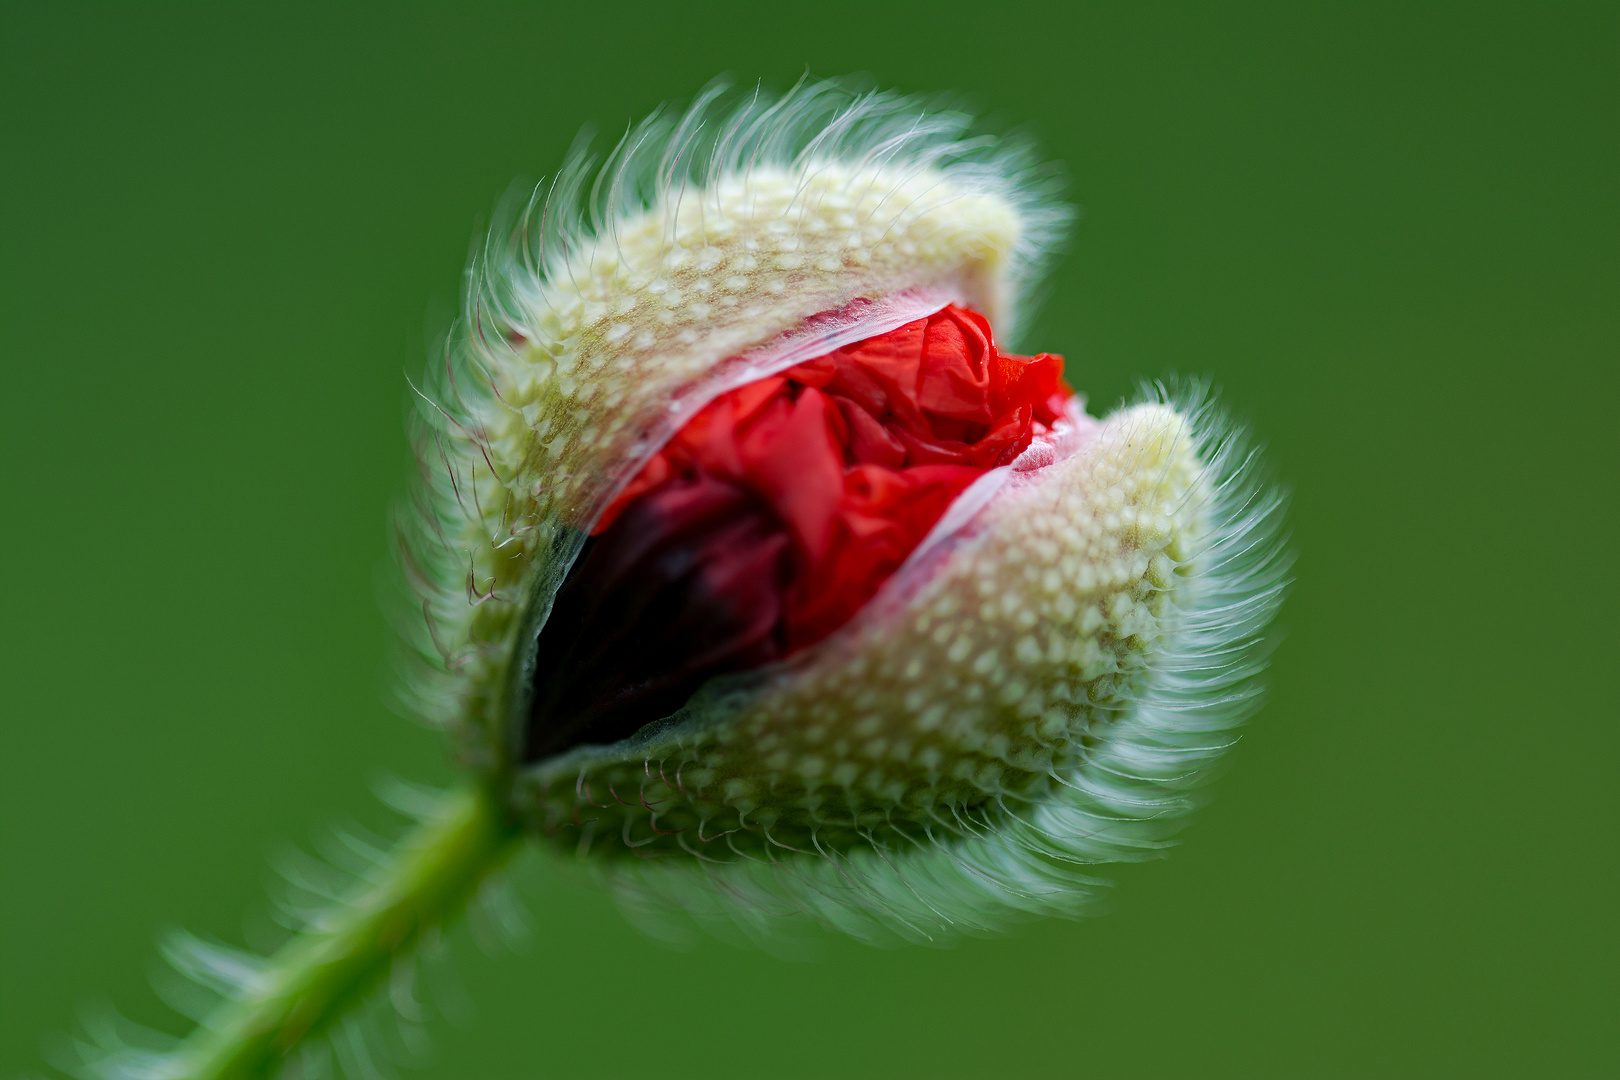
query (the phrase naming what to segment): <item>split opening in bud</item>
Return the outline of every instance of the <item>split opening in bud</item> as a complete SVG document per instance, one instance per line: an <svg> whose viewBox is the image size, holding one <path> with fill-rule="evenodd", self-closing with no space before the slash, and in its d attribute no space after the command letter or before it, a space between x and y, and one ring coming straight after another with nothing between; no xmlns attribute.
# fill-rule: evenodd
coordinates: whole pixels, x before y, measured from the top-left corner
<svg viewBox="0 0 1620 1080"><path fill-rule="evenodd" d="M1059 356L1020 357L1000 352L983 315L954 306L723 394L698 412L636 475L601 516L558 592L539 638L523 759L532 762L581 745L610 744L678 711L710 677L758 668L809 647L847 623L914 551L962 491L990 469L1009 464L1061 417L1070 395Z"/></svg>

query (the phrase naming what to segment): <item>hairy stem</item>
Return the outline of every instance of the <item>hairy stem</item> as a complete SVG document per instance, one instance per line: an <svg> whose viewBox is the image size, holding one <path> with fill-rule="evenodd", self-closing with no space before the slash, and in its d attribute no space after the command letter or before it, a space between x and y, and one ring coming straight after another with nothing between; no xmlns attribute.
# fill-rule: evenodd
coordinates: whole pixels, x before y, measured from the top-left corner
<svg viewBox="0 0 1620 1080"><path fill-rule="evenodd" d="M263 976L208 1017L179 1048L176 1077L186 1080L240 1080L267 1075L302 1039L323 1029L363 999L388 974L394 959L415 946L423 934L455 915L481 881L515 848L518 835L505 821L491 793L480 785L446 792L437 808L399 843L379 871L315 926L299 934L270 958Z"/></svg>

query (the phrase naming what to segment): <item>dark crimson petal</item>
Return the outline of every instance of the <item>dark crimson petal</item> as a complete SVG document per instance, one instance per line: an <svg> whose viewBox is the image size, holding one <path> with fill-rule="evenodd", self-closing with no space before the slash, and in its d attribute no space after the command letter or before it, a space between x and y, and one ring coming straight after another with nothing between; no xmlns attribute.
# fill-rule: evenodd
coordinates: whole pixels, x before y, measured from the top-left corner
<svg viewBox="0 0 1620 1080"><path fill-rule="evenodd" d="M588 541L558 595L538 642L535 683L524 756L529 762L579 745L612 743L679 710L709 676L761 666L781 656L781 595L787 584L789 536L771 511L742 487L705 475L675 479L628 506L611 528Z"/></svg>

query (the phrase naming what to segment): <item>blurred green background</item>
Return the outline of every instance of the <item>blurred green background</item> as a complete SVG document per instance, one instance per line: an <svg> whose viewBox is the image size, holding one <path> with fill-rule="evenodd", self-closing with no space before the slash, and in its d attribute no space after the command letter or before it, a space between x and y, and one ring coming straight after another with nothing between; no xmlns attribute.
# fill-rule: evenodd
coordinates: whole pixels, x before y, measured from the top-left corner
<svg viewBox="0 0 1620 1080"><path fill-rule="evenodd" d="M379 692L388 635L374 598L389 502L403 487L405 382L455 305L469 242L509 181L552 170L583 123L609 133L724 71L782 88L802 74L862 73L901 90L962 90L1001 123L1025 126L1064 169L1083 217L1025 345L1067 353L1070 379L1106 407L1145 375L1212 373L1294 487L1299 565L1268 706L1251 725L1215 798L1168 861L1118 870L1112 915L946 948L879 951L827 938L818 963L790 963L709 941L682 953L647 942L600 895L540 870L529 951L493 959L458 932L460 979L476 1008L457 1026L439 1022L433 1078L1591 1076L1620 1074L1614 445L1620 301L1620 19L1615 5L1044 5L598 4L168 12L11 5L0 21L4 566L0 892L0 1079L42 1069L41 1042L98 1000L148 1024L174 1024L149 985L156 933L177 924L236 943L262 910L268 853L349 817L383 822L367 785L382 770L437 783L450 775L435 737L388 714Z"/></svg>

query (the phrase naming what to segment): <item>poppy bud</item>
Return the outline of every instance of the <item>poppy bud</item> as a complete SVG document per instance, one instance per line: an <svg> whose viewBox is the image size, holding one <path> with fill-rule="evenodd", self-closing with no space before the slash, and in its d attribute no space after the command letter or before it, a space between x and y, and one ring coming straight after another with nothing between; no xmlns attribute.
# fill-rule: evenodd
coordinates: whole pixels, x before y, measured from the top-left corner
<svg viewBox="0 0 1620 1080"><path fill-rule="evenodd" d="M633 910L670 907L753 923L796 912L867 937L885 931L915 938L996 926L1017 915L1075 913L1089 896L1079 864L1146 855L1164 843L1200 780L1256 701L1261 635L1281 595L1286 559L1275 536L1280 504L1239 437L1198 393L1153 394L1098 421L1061 378L1062 359L1004 352L1020 298L1064 219L1019 153L967 136L961 116L926 114L915 101L814 86L719 117L707 97L681 120L652 119L631 132L594 178L586 216L571 211L588 168L577 160L475 264L461 340L418 414L423 481L400 535L425 620L412 687L417 708L451 731L465 763L492 779L507 814L537 836L587 857Z"/></svg>
<svg viewBox="0 0 1620 1080"><path fill-rule="evenodd" d="M348 842L363 866L269 958L182 937L167 950L178 968L220 998L189 1037L153 1052L103 1032L81 1075L218 1079L263 1075L324 1039L368 1072L365 1038L347 1011L379 986L409 983L411 952L461 909L527 834L592 866L634 915L679 911L764 938L781 915L802 915L862 937L932 940L1036 915L1076 915L1092 894L1086 863L1145 857L1163 846L1257 697L1265 628L1287 584L1279 496L1201 389L1144 392L1143 401L1094 420L1063 377L1061 357L1007 352L1019 301L1066 216L1016 149L965 135L966 119L883 94L855 97L821 84L719 115L709 94L678 121L655 117L630 132L600 171L577 155L554 184L500 227L470 273L465 319L414 416L421 477L398 520L400 564L415 594L406 627L409 705L447 730L476 784L395 801L419 821L390 851Z"/></svg>

